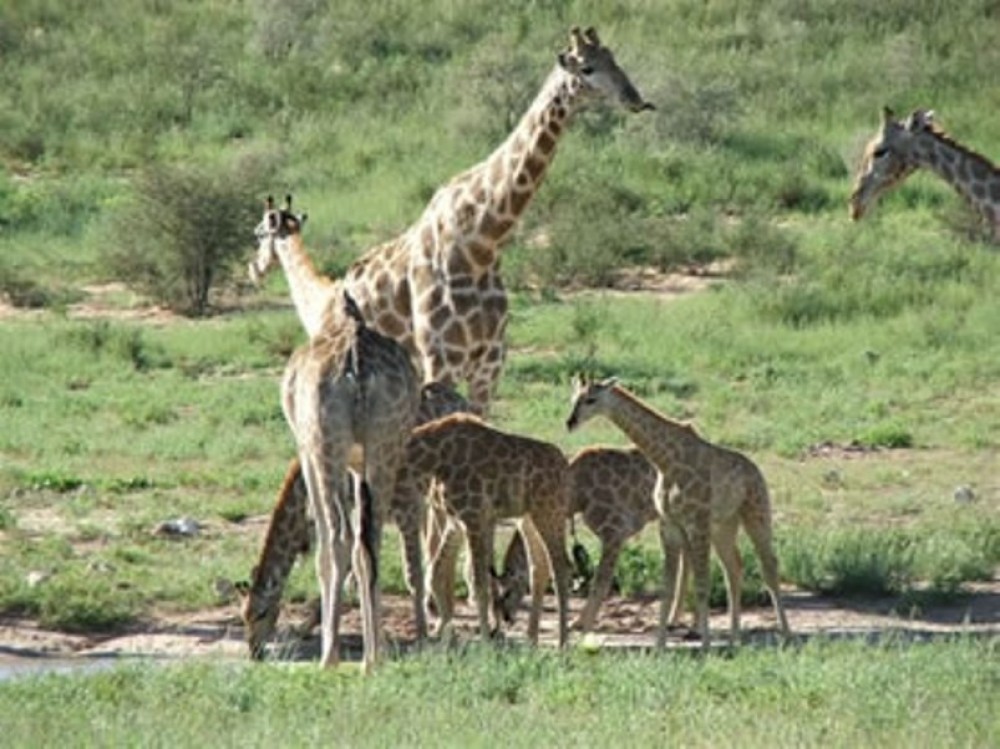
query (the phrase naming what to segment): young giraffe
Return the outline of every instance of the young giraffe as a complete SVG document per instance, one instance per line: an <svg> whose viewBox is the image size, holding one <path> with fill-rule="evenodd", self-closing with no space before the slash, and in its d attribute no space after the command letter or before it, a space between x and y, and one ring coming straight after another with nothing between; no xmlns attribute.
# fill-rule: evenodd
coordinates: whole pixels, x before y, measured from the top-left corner
<svg viewBox="0 0 1000 749"><path fill-rule="evenodd" d="M859 220L880 195L903 182L908 176L921 167L928 168L951 185L987 222L995 239L1000 240L1000 169L987 158L956 142L939 128L933 120L933 111L916 110L904 120L897 120L892 110L884 108L883 122L879 131L866 147L850 200L850 215L853 220Z"/></svg>
<svg viewBox="0 0 1000 749"><path fill-rule="evenodd" d="M603 415L621 429L659 470L653 497L661 520L660 526L665 554L658 645L665 645L667 619L667 597L683 588L684 574L677 575L681 555L693 570L696 600L696 629L705 648L709 646L708 614L710 546L714 540L726 578L732 640L739 638L740 600L742 589L742 564L735 538L742 523L759 557L765 585L770 593L782 633L787 636L789 629L780 596L777 558L772 547L770 504L766 484L758 467L747 456L703 440L689 425L678 423L653 410L611 379L599 382L577 381L574 385L573 405L566 427L572 431L594 416Z"/></svg>
<svg viewBox="0 0 1000 749"><path fill-rule="evenodd" d="M490 585L489 574L493 558L493 538L497 520L516 517L519 530L527 539L532 598L528 630L530 641L537 642L542 599L547 578L545 556L554 572L559 614L559 646L567 643L570 563L565 550L565 526L569 504L566 459L557 446L493 429L473 415L455 414L416 428L407 446L407 457L399 479L400 488L433 478L439 491L433 496L448 515L465 529L472 570L472 588L476 603L481 635L489 636ZM454 572L453 544L444 543L431 562L432 591L440 617L439 631L447 627L451 619L452 577Z"/></svg>
<svg viewBox="0 0 1000 749"><path fill-rule="evenodd" d="M466 383L468 397L477 413L487 414L505 357L504 337L507 320L507 297L500 276L500 249L542 182L560 139L575 113L593 100L610 99L635 112L654 108L645 102L592 28L582 32L576 26L571 30L569 47L557 55L557 63L528 110L510 136L485 160L456 176L439 188L419 219L401 235L368 251L347 272L343 281L374 329L401 342L416 358L424 380L451 384Z"/></svg>
<svg viewBox="0 0 1000 749"><path fill-rule="evenodd" d="M353 570L359 585L364 646L362 670L369 673L380 656L380 599L377 576L383 519L394 491L398 469L404 455L406 439L414 423L419 402L418 380L409 355L398 343L368 328L351 298L345 292L342 305L329 305L322 313L321 331L291 355L281 386L283 411L296 440L317 537L316 567L321 591L322 665L331 667L339 661L339 613L349 555L353 546ZM301 219L287 211L275 211L271 202L256 232L259 240L258 257L277 258L285 270L294 294L296 269L306 257L301 241ZM301 319L309 318L310 306L299 297L295 302ZM357 482L347 481L349 467L360 476Z"/></svg>
<svg viewBox="0 0 1000 749"><path fill-rule="evenodd" d="M297 557L305 554L312 548L314 536L313 524L308 515L308 497L299 459L291 461L274 507L259 558L251 573L250 581L236 583L236 589L241 595L241 614L251 658L263 658L265 644L273 634L280 608L280 601L288 577ZM427 634L421 538L423 525L427 516L424 496L412 497L396 490L389 508L389 519L398 527L403 543L403 565L406 584L414 599L415 620L418 640L425 639ZM470 411L467 401L451 388L437 383L427 383L422 388L417 423L422 424L452 413ZM318 620L306 623L302 630L308 632Z"/></svg>
<svg viewBox="0 0 1000 749"><path fill-rule="evenodd" d="M570 515L581 514L586 525L598 538L601 544L600 560L585 607L572 627L588 632L593 628L600 607L610 591L616 563L625 542L658 517L653 500L657 471L640 450L591 447L581 450L569 463ZM528 587L527 553L520 536L514 536L504 558L502 573L497 577L496 604L496 618L509 623L513 621L522 598Z"/></svg>

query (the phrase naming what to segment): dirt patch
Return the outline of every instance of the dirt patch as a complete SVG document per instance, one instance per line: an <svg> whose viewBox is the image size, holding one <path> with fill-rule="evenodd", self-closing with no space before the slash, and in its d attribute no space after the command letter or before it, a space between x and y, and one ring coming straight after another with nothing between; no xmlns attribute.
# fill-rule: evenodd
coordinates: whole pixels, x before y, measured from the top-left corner
<svg viewBox="0 0 1000 749"><path fill-rule="evenodd" d="M222 606L190 614L157 616L124 631L112 634L84 635L45 630L29 619L0 619L0 677L5 673L91 665L97 660L134 658L171 659L202 657L242 659L247 655L241 623L234 606ZM785 591L790 623L798 639L820 636L876 641L892 635L917 641L963 634L980 637L1000 637L1000 581L966 585L967 594L956 602L900 611L898 599L839 600L799 591ZM606 648L653 648L655 643L659 603L655 599L612 597L605 603L596 631L586 639L589 644ZM272 656L305 661L318 657L318 639L316 631L302 640L293 634L307 617L307 606L289 605L285 610ZM412 646L414 639L412 604L408 597L392 595L384 597L385 629L394 647L404 650ZM776 642L776 621L770 606L745 610L742 625L749 643ZM356 608L347 611L343 625L345 661L360 657L360 622ZM464 602L457 606L455 628L460 641L476 637L474 608ZM547 645L555 644L555 600L549 595L542 618L542 642ZM728 621L724 610L712 613L711 624L716 643L725 645ZM669 633L668 648L697 647L684 628ZM515 640L524 640L524 615L507 636ZM571 608L574 615L579 612L584 600L574 597ZM580 634L573 634L573 641L580 642Z"/></svg>

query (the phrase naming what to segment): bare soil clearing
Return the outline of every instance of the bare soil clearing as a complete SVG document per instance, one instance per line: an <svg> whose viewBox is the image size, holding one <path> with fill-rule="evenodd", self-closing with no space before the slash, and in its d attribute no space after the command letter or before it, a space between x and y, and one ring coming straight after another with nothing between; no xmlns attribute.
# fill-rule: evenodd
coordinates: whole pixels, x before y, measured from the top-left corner
<svg viewBox="0 0 1000 749"><path fill-rule="evenodd" d="M134 659L173 660L185 658L245 659L247 655L241 623L234 606L222 606L188 614L157 616L119 633L80 635L41 629L30 619L0 619L0 679L6 674L87 666L102 662ZM862 599L840 600L798 591L785 591L790 622L798 640L821 636L837 639L847 638L875 642L894 637L917 641L961 635L1000 638L1000 580L966 586L967 594L958 602L899 613L897 599ZM654 598L631 599L612 597L604 606L596 631L585 639L588 646L607 648L650 649L655 645L658 603ZM304 605L287 605L271 655L282 660L312 660L318 656L318 637L316 632L301 640L290 633L307 618ZM384 601L386 631L391 642L402 651L411 648L414 636L411 603L406 596L385 596ZM777 643L777 630L770 606L746 610L743 619L746 641L753 644ZM355 608L346 613L344 632L344 658L350 661L360 655L360 624ZM455 623L459 642L476 638L474 608L462 602L457 607ZM542 623L542 641L547 647L554 644L555 601L548 596ZM724 610L712 612L711 626L717 643L725 643L728 623ZM668 648L691 648L696 646L683 629L670 633ZM524 615L507 636L516 641L524 639ZM573 598L571 609L575 615L582 608L583 598ZM576 633L571 641L579 643L582 637Z"/></svg>

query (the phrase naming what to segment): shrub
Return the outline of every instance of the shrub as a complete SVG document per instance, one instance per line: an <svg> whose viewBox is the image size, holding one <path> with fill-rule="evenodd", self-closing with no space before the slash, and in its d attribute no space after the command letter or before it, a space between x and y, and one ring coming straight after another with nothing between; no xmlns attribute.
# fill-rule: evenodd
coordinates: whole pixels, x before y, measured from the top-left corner
<svg viewBox="0 0 1000 749"><path fill-rule="evenodd" d="M105 261L115 277L172 309L195 316L207 314L211 289L228 277L233 259L247 253L249 232L257 213L257 201L264 190L254 185L254 168L210 171L189 167L158 167L147 172L136 182L133 196L111 220L112 235Z"/></svg>

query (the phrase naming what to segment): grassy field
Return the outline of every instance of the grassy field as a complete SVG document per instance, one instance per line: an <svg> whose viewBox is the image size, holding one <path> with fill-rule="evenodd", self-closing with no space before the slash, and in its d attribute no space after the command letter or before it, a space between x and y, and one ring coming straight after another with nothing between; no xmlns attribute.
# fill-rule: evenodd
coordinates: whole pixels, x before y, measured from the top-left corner
<svg viewBox="0 0 1000 749"><path fill-rule="evenodd" d="M579 370L611 375L673 417L690 419L706 437L747 452L763 467L773 493L776 541L786 584L846 596L893 594L908 611L936 600L961 600L970 582L996 580L1000 554L1000 250L985 241L957 195L929 175L914 176L858 225L846 221L852 168L882 108L932 107L952 136L994 158L1000 137L998 67L995 2L685 2L641 3L545 2L525 8L474 0L462 3L312 2L54 3L26 0L0 7L0 295L7 301L0 327L0 616L28 616L59 630L104 633L153 615L221 605L213 581L246 577L260 541L244 522L268 511L294 446L278 406L278 375L301 334L280 279L251 296L242 280L251 245L218 275L209 316L148 315L149 296L122 286L95 295L94 285L119 281L110 258L131 248L127 220L143 180L164 170L195 169L236 189L251 208L267 193L291 190L310 216L305 239L323 269L338 274L362 249L413 221L437 184L486 155L499 142L544 78L572 23L594 24L655 112L634 117L601 111L584 114L573 127L503 261L512 296L510 350L494 418L503 427L553 441L569 452L589 443L625 443L608 423L565 433L570 375ZM626 719L638 745L992 745L1000 741L996 642L955 641L916 646L826 643L698 660L679 655L463 650L401 658L370 681L298 666L255 669L228 662L21 680L0 685L5 737L13 745L102 744L311 743L335 735L346 745L482 744L502 731L512 744L611 744ZM620 292L622 272L697 268L718 260L727 272L708 290L686 295ZM618 579L628 594L655 591L659 565L650 532L619 562ZM182 515L197 519L203 532L182 542L153 535L156 524ZM294 574L290 594L300 600L315 588L309 564ZM392 533L384 579L392 591L403 588ZM77 304L110 308L82 319Z"/></svg>
<svg viewBox="0 0 1000 749"><path fill-rule="evenodd" d="M29 747L73 737L74 746L142 745L195 746L207 741L222 746L312 745L331 741L340 746L494 746L499 735L507 746L608 746L627 740L631 746L982 746L994 745L1000 737L1000 669L995 645L960 640L923 646L816 643L799 650L770 651L744 650L730 659L700 659L682 655L552 653L475 647L461 652L432 652L394 662L373 678L361 681L354 672L327 672L305 665L263 668L231 663L198 663L169 667L133 666L85 677L46 677L15 681L0 688L6 746Z"/></svg>

